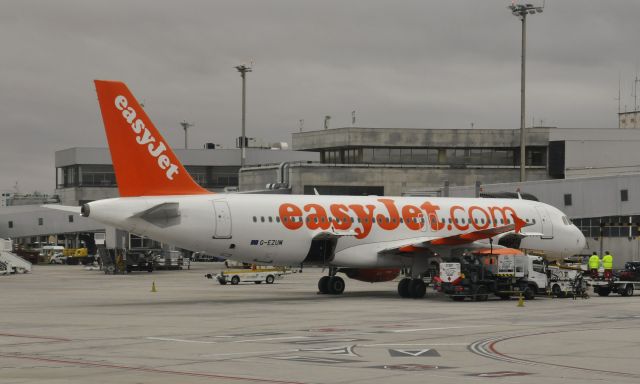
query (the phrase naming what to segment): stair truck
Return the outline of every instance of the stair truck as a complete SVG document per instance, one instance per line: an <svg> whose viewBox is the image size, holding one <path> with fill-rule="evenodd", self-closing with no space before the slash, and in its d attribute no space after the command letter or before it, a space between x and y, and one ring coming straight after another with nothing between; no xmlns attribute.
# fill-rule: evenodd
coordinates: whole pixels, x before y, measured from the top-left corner
<svg viewBox="0 0 640 384"><path fill-rule="evenodd" d="M492 294L504 299L522 294L526 300L534 299L537 293L546 293L549 281L546 261L541 257L526 254L519 250L508 248L495 248L493 249L482 249L463 253L459 260L452 262L441 263L439 276L434 278L436 288L456 301L462 301L467 298L477 301L485 301Z"/></svg>

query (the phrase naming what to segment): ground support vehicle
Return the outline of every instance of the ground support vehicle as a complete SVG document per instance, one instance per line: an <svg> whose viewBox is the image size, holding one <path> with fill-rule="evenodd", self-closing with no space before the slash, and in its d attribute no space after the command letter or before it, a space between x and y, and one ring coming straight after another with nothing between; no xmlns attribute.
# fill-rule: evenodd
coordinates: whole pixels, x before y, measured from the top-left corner
<svg viewBox="0 0 640 384"><path fill-rule="evenodd" d="M552 295L559 298L570 297L584 297L586 293L587 283L583 278L583 270L578 266L574 267L568 266L557 266L553 265L548 267L548 272L549 282L548 286Z"/></svg>
<svg viewBox="0 0 640 384"><path fill-rule="evenodd" d="M204 276L210 279L215 278L222 285L229 283L232 285L236 285L242 282L253 282L260 285L263 281L267 284L273 284L276 279L282 279L285 273L283 269L267 268L253 268L251 269L229 269L221 271L220 273L215 275L207 274Z"/></svg>
<svg viewBox="0 0 640 384"><path fill-rule="evenodd" d="M172 250L164 250L154 255L154 264L156 269L160 269L175 270L182 269L185 264L183 255L180 251Z"/></svg>
<svg viewBox="0 0 640 384"><path fill-rule="evenodd" d="M594 287L594 292L600 296L607 296L611 293L616 293L622 296L632 296L635 290L640 288L640 262L627 262L624 269L616 272L611 279L605 280L597 280L591 279L590 284Z"/></svg>
<svg viewBox="0 0 640 384"><path fill-rule="evenodd" d="M477 301L485 301L492 294L504 299L521 295L528 300L534 299L536 294L546 292L548 286L547 265L543 257L524 254L520 250L505 248L498 249L484 249L464 254L459 261L443 263L440 264L440 275L434 279L437 289L450 296L453 300L462 301L468 298Z"/></svg>
<svg viewBox="0 0 640 384"><path fill-rule="evenodd" d="M140 271L153 272L154 268L154 260L153 255L149 252L138 252L130 251L126 253L126 258L125 262L126 264L125 269L128 274L134 271Z"/></svg>
<svg viewBox="0 0 640 384"><path fill-rule="evenodd" d="M13 273L18 274L31 272L32 268L32 263L13 253L13 244L11 240L0 239L0 275Z"/></svg>
<svg viewBox="0 0 640 384"><path fill-rule="evenodd" d="M88 256L88 248L65 248L62 255L66 257L65 263L71 265L86 264L94 260L89 261Z"/></svg>

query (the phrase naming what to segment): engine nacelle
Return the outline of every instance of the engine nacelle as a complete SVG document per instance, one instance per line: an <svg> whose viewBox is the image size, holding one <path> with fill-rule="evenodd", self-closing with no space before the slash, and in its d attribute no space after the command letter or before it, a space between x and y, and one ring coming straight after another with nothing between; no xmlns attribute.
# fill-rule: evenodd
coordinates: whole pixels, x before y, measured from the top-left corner
<svg viewBox="0 0 640 384"><path fill-rule="evenodd" d="M361 281L368 282L381 282L390 281L396 278L400 273L400 268L343 268L338 271L345 273L349 278Z"/></svg>

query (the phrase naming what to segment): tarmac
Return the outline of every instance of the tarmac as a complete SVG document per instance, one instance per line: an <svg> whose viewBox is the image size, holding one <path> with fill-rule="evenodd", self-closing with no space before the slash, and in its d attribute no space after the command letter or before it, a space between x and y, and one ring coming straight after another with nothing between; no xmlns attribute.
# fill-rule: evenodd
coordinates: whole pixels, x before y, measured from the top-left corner
<svg viewBox="0 0 640 384"><path fill-rule="evenodd" d="M486 302L455 302L430 289L425 299L401 299L396 292L397 282L371 284L348 279L343 296L317 295L317 281L323 272L319 269L305 269L303 273L291 274L271 285L261 284L220 285L203 275L221 269L220 263L193 263L191 270L142 272L113 276L75 266L35 266L31 275L0 276L0 383L415 383L434 382L475 383L640 383L640 296L622 297L615 295L574 300L539 297L518 308L516 300L491 299ZM150 292L154 281L158 292Z"/></svg>

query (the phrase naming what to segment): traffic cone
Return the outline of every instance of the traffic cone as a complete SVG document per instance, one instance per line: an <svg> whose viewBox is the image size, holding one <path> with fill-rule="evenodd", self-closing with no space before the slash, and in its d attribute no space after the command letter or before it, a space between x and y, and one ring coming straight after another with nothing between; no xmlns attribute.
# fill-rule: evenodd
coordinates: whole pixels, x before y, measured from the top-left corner
<svg viewBox="0 0 640 384"><path fill-rule="evenodd" d="M526 306L524 304L524 298L521 293L519 296L517 307L522 307Z"/></svg>
<svg viewBox="0 0 640 384"><path fill-rule="evenodd" d="M155 283L155 279L152 283L151 293L152 292L157 292L156 286Z"/></svg>

